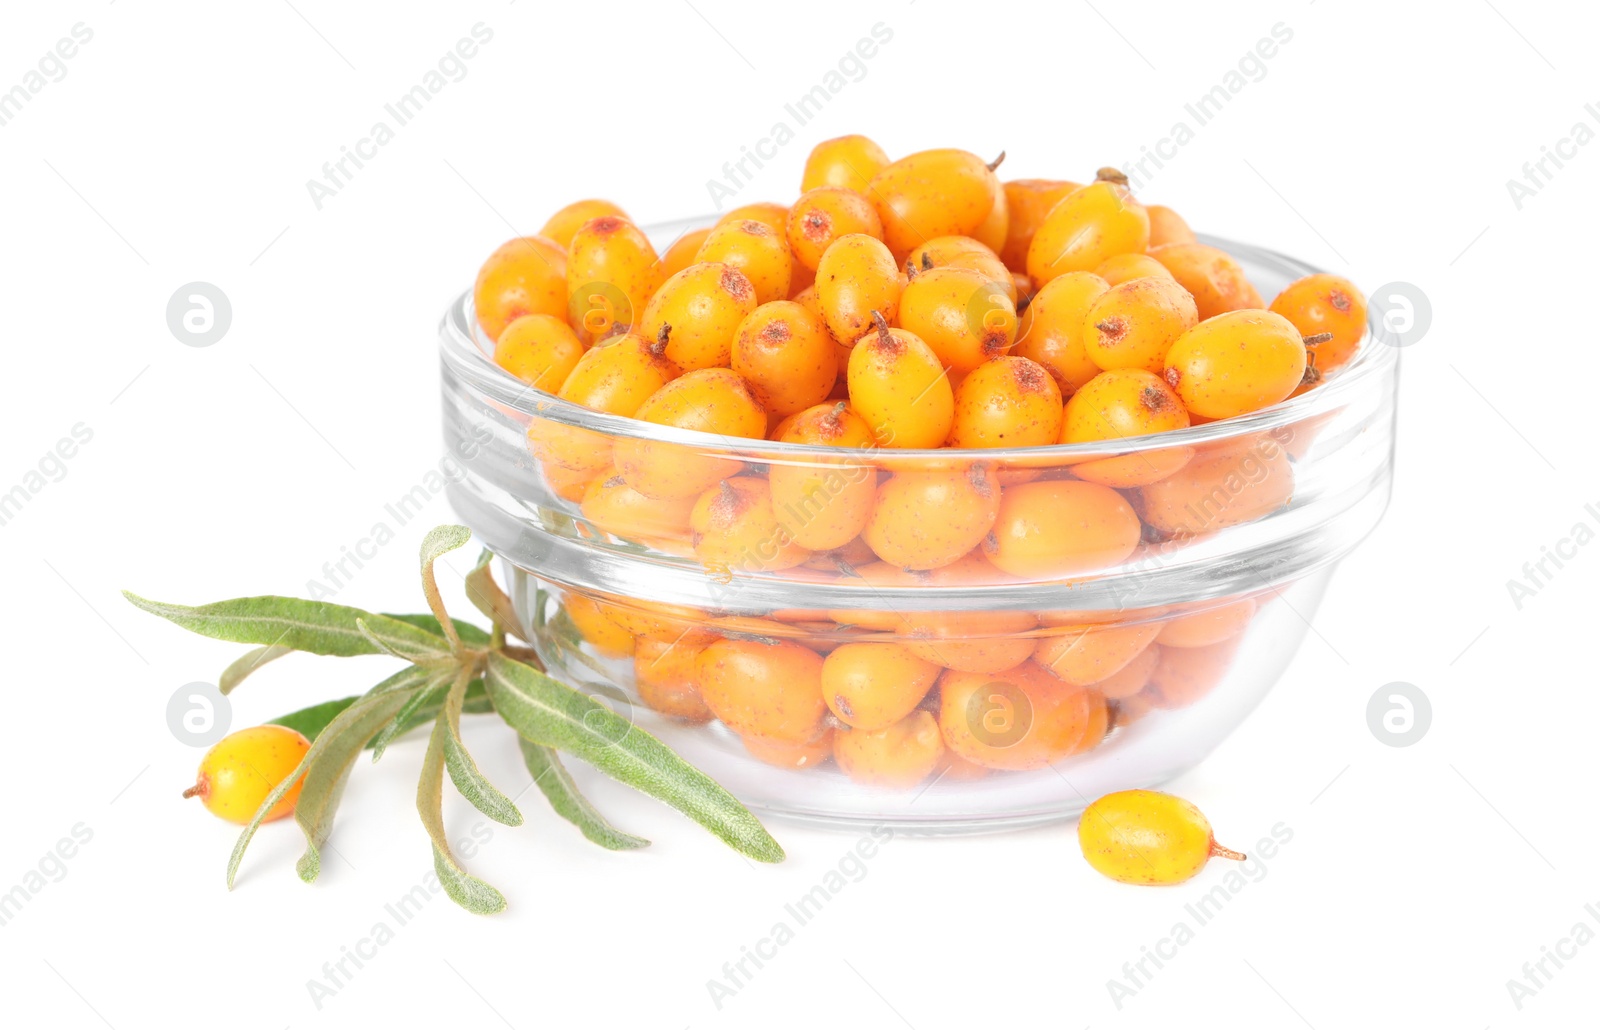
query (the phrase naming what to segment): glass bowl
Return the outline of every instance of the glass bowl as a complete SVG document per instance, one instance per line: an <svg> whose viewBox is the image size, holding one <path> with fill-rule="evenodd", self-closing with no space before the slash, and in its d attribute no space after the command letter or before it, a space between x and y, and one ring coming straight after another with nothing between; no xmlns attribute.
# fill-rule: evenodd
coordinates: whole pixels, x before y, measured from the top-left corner
<svg viewBox="0 0 1600 1030"><path fill-rule="evenodd" d="M1157 785L1195 765L1237 727L1281 675L1304 637L1337 563L1378 523L1390 495L1399 350L1377 320L1357 356L1315 388L1268 409L1171 433L1096 443L993 450L841 449L710 435L598 413L526 386L494 365L467 293L447 310L440 327L448 497L458 514L499 557L525 634L555 676L605 699L762 813L839 824L885 823L926 833L987 830L1071 817L1104 792ZM895 483L899 518L885 516L871 547L860 537L825 552L800 549L791 534L862 496L889 512L884 484ZM1260 248L1201 237L1233 255L1265 297L1316 268ZM895 537L929 538L966 551L939 567L909 570L879 560L875 548L897 555ZM617 468L651 468L656 497L637 493ZM659 248L710 217L647 229ZM973 519L993 521L975 547ZM579 441L583 460L564 460Z"/></svg>

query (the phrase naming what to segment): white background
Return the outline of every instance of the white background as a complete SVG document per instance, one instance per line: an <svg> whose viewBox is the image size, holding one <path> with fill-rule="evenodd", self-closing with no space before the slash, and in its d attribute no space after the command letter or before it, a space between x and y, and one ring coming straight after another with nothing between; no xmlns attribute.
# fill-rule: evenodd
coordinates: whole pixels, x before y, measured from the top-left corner
<svg viewBox="0 0 1600 1030"><path fill-rule="evenodd" d="M1600 931L1596 873L1594 604L1600 547L1585 548L1518 610L1505 584L1584 521L1595 527L1594 234L1600 146L1587 146L1518 210L1505 185L1600 102L1580 5L1344 3L756 4L575 4L85 3L9 5L0 32L0 90L17 83L79 21L94 36L0 133L0 278L7 336L0 493L12 487L79 422L94 438L4 527L5 704L0 892L20 882L76 823L94 836L0 933L0 1019L12 1026L339 1026L450 1020L469 1026L1165 1026L1573 1026L1598 1000L1600 945L1586 946L1518 1011L1505 984L1582 922ZM709 210L706 187L880 21L894 37L738 200L791 199L811 144L849 131L871 134L893 155L943 145L1010 154L1003 175L1078 178L1138 156L1281 21L1294 37L1142 194L1181 210L1196 227L1304 256L1366 285L1415 282L1434 303L1432 330L1405 355L1396 493L1385 523L1343 566L1294 665L1265 703L1211 760L1172 786L1208 812L1221 839L1247 848L1281 821L1294 837L1246 890L1119 1011L1105 984L1163 936L1223 870L1169 890L1119 887L1087 869L1070 825L974 840L897 840L719 1012L705 988L855 844L855 836L775 824L790 861L757 869L672 812L579 769L584 786L619 825L656 841L643 853L602 853L535 802L522 829L497 828L471 864L512 902L501 917L473 918L439 897L317 1010L305 985L370 930L431 865L412 801L421 740L357 770L319 883L299 883L293 824L268 826L229 894L222 873L236 831L178 797L201 755L168 732L165 705L179 685L214 677L241 648L202 640L126 606L118 589L188 604L251 593L299 594L438 459L436 321L491 248L574 198L605 195L645 222ZM481 21L494 39L320 211L305 187ZM389 672L386 661L293 657L234 695L235 727L364 688ZM450 513L441 498L337 596L347 604L416 610L415 544ZM167 298L195 279L220 285L233 304L232 328L214 347L189 348L167 331ZM1367 729L1367 699L1395 679L1418 684L1434 707L1431 731L1411 748L1386 747ZM470 719L467 735L488 775L516 791L527 779L505 728ZM451 795L451 834L466 837L480 817Z"/></svg>

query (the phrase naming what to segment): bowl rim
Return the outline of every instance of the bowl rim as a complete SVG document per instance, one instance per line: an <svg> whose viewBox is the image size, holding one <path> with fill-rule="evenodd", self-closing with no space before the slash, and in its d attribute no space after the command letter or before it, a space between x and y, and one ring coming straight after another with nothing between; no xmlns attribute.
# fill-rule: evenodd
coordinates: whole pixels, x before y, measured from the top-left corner
<svg viewBox="0 0 1600 1030"><path fill-rule="evenodd" d="M903 463L965 460L1020 464L1061 463L1189 445L1214 444L1289 426L1334 408L1369 385L1381 384L1388 369L1399 360L1401 342L1369 305L1366 340L1355 357L1316 388L1255 412L1177 430L1107 441L984 449L962 448L849 448L730 436L661 425L590 409L528 385L496 365L491 356L492 345L477 323L469 287L450 304L440 322L440 356L449 371L502 407L529 419L551 421L613 437L679 443L710 453L735 453L803 463L820 459L881 461L888 455ZM1199 233L1198 241L1222 249L1243 263L1272 267L1294 279L1326 271L1311 264L1270 249ZM647 234L670 226L693 225L699 219L642 227Z"/></svg>

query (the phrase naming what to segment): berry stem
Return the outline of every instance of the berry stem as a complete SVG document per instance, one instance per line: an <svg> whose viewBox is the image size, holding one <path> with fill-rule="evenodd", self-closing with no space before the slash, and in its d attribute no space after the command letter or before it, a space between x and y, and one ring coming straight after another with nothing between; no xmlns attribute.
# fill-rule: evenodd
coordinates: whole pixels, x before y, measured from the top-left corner
<svg viewBox="0 0 1600 1030"><path fill-rule="evenodd" d="M1232 850L1221 846L1213 838L1210 844L1209 854L1213 857L1225 858L1238 861L1242 861L1246 860L1248 856L1244 853Z"/></svg>
<svg viewBox="0 0 1600 1030"><path fill-rule="evenodd" d="M197 796L203 797L207 794L209 786L207 779L203 776L194 785L183 791L182 797L186 799Z"/></svg>
<svg viewBox="0 0 1600 1030"><path fill-rule="evenodd" d="M991 172L996 171L1006 158L1006 153L1003 149L998 156L991 162L987 166Z"/></svg>

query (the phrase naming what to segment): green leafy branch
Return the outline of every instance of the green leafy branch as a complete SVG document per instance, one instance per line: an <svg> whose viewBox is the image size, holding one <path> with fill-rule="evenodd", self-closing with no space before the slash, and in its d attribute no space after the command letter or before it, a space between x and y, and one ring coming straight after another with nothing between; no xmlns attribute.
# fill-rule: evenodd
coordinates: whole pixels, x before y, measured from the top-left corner
<svg viewBox="0 0 1600 1030"><path fill-rule="evenodd" d="M416 807L431 840L436 871L448 895L467 910L488 915L506 907L502 893L462 868L446 842L442 812L443 779L447 773L457 792L491 820L514 827L524 821L514 803L484 776L460 739L461 715L495 713L517 732L525 764L552 809L596 844L615 851L646 847L650 841L618 831L583 797L558 755L562 751L679 810L740 852L764 863L782 861L785 852L755 817L726 790L609 707L548 676L533 650L506 642L522 634L510 599L493 579L486 550L466 579L468 597L493 623L490 631L448 616L433 571L437 558L469 542L468 528L442 525L429 533L421 546L421 576L430 614L386 615L329 603L273 596L242 598L193 607L160 603L125 593L132 604L203 636L257 646L223 671L219 686L227 694L263 665L294 651L338 657L387 653L410 664L365 693L304 708L272 721L303 733L312 743L299 766L270 792L234 846L226 877L231 890L245 851L264 817L298 779L305 778L294 816L307 841L296 867L303 881L315 880L339 802L358 756L369 749L377 762L390 742L421 726L432 725L418 786Z"/></svg>

